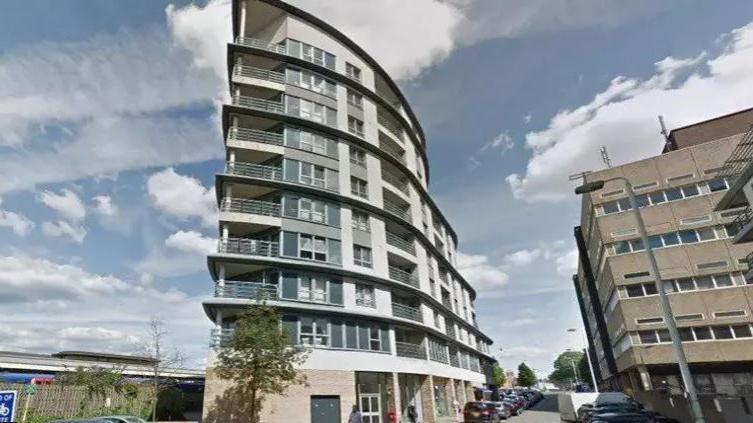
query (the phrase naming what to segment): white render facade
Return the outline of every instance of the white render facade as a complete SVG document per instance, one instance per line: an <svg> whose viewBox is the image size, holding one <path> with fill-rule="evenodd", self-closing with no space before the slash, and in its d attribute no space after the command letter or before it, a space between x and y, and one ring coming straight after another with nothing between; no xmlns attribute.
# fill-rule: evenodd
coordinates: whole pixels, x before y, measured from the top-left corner
<svg viewBox="0 0 753 423"><path fill-rule="evenodd" d="M292 343L308 346L312 351L302 369L309 377L309 387L294 390L284 399L268 399L264 414L269 421L346 421L352 405L359 404L368 423L387 422L391 412L403 422L411 405L424 423L454 418L453 406L471 399L472 388L485 385L494 359L490 354L491 339L477 328L474 306L475 292L455 268L457 237L427 192L429 170L422 129L396 85L372 58L341 33L315 17L278 0L234 0L232 5L234 41L227 46L231 101L223 107L222 120L227 157L226 169L216 177L220 227L219 251L208 256L209 268L215 282L215 296L204 302L205 312L217 324L211 336L215 346L232 333L234 319L244 306L262 298L279 310ZM211 364L208 371L205 415L215 397L226 388L221 381L212 382ZM305 406L290 408L290 394Z"/></svg>

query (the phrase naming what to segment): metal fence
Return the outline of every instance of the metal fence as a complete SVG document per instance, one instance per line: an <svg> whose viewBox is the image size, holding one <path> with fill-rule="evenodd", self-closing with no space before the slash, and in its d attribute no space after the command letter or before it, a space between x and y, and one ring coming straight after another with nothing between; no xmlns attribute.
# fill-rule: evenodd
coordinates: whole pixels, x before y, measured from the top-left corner
<svg viewBox="0 0 753 423"><path fill-rule="evenodd" d="M219 252L224 253L233 253L251 255L270 257L275 257L279 256L279 243L274 241L261 240L250 238L227 238L229 239L219 241Z"/></svg>
<svg viewBox="0 0 753 423"><path fill-rule="evenodd" d="M259 299L260 300L276 300L278 297L277 285L258 282L240 281L225 281L224 286L216 285L215 290L215 296L221 298Z"/></svg>
<svg viewBox="0 0 753 423"><path fill-rule="evenodd" d="M264 80L277 83L285 83L285 74L283 73L247 65L240 65L236 64L233 68L233 75Z"/></svg>
<svg viewBox="0 0 753 423"><path fill-rule="evenodd" d="M273 180L282 180L282 170L280 167L263 165L253 163L239 162L226 162L226 173L228 174L251 177L255 178Z"/></svg>
<svg viewBox="0 0 753 423"><path fill-rule="evenodd" d="M227 197L222 199L221 210L227 212L272 216L276 217L280 215L280 204L276 203L257 200L237 198L231 198Z"/></svg>
<svg viewBox="0 0 753 423"><path fill-rule="evenodd" d="M228 135L228 139L243 141L257 142L276 145L282 145L284 141L284 136L280 133L259 130L255 129L235 127L231 127Z"/></svg>

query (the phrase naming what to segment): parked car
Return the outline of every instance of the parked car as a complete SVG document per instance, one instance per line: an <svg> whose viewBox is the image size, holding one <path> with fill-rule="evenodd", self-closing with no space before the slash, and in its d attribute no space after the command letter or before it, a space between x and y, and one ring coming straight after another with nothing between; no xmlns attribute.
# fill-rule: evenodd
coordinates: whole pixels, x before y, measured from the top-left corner
<svg viewBox="0 0 753 423"><path fill-rule="evenodd" d="M589 421L592 423L654 423L654 419L645 413L614 412L616 413L606 413L595 416Z"/></svg>
<svg viewBox="0 0 753 423"><path fill-rule="evenodd" d="M501 417L494 403L483 401L466 402L463 413L464 423L500 423Z"/></svg>
<svg viewBox="0 0 753 423"><path fill-rule="evenodd" d="M146 421L140 418L135 416L121 415L116 415L112 416L108 416L98 417L99 422L116 423L146 423Z"/></svg>
<svg viewBox="0 0 753 423"><path fill-rule="evenodd" d="M496 407L499 414L502 419L506 419L512 416L512 414L510 406L506 404L502 401L497 401L499 402L494 402L495 407Z"/></svg>
<svg viewBox="0 0 753 423"><path fill-rule="evenodd" d="M515 396L507 396L502 402L507 405L510 409L512 415L518 415L522 414L524 407L524 402L519 398Z"/></svg>

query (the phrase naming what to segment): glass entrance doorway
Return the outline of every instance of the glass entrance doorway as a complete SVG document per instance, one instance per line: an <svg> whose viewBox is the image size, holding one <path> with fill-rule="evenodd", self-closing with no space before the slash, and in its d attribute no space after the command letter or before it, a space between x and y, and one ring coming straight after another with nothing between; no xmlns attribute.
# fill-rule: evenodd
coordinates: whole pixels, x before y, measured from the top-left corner
<svg viewBox="0 0 753 423"><path fill-rule="evenodd" d="M382 423L381 414L381 400L379 394L361 394L359 397L360 408L363 420L364 423Z"/></svg>

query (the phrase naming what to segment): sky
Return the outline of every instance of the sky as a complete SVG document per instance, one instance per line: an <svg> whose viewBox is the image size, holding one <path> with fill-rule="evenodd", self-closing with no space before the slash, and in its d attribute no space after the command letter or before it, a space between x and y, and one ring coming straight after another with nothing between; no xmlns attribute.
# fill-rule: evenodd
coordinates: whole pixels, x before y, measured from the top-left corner
<svg viewBox="0 0 753 423"><path fill-rule="evenodd" d="M729 0L721 7L711 0L443 0L295 0L291 2L340 28L381 62L404 90L426 133L431 170L430 191L459 235L459 269L478 291L476 309L481 328L495 340L494 353L508 370L525 361L542 376L551 371L553 359L566 348L580 348L582 325L571 281L577 258L571 229L578 223L579 203L568 175L604 167L599 150L604 145L615 166L660 153L662 146L657 115L672 128L753 106L753 2ZM7 3L0 17L0 317L0 349L45 352L73 349L131 353L140 350L150 318L164 319L170 345L179 346L191 367L206 366L210 325L200 303L213 292L205 257L218 236L213 176L221 169L223 154L217 111L227 94L224 44L230 40L230 1L84 0L73 2L28 0Z"/></svg>

